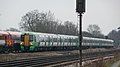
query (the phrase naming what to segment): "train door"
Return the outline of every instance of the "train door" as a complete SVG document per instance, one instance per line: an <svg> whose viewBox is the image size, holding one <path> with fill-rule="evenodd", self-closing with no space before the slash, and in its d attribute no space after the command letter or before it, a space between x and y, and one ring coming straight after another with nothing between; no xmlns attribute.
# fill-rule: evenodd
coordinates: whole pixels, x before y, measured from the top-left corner
<svg viewBox="0 0 120 67"><path fill-rule="evenodd" d="M28 35L25 35L24 40L25 46L28 46Z"/></svg>
<svg viewBox="0 0 120 67"><path fill-rule="evenodd" d="M19 52L20 50L20 35L14 34L16 35L12 35L13 45L13 49L15 52Z"/></svg>

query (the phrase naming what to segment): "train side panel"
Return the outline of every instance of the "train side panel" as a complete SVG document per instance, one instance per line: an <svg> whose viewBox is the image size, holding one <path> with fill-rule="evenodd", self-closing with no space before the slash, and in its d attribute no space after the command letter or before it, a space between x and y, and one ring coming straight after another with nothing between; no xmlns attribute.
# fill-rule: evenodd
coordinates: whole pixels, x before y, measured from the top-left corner
<svg viewBox="0 0 120 67"><path fill-rule="evenodd" d="M53 34L41 33L30 32L26 32L21 35L22 36L24 37L22 39L24 40L21 40L21 47L23 51L37 51L52 50L74 50L79 49L79 40L78 36L61 35L57 34ZM92 48L111 48L113 45L113 40L106 39L94 38L87 37L83 37L82 47L83 49Z"/></svg>

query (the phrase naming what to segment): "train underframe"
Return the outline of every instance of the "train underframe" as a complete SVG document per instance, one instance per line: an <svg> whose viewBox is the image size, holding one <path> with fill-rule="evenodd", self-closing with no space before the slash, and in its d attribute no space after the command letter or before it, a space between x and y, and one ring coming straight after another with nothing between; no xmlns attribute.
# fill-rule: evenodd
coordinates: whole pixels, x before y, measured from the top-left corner
<svg viewBox="0 0 120 67"><path fill-rule="evenodd" d="M23 52L36 51L60 51L73 50L78 50L80 48L77 46L21 46L21 51ZM94 46L82 46L82 49L97 48L114 48L111 46L112 47L108 46L110 47L106 46L102 47Z"/></svg>
<svg viewBox="0 0 120 67"><path fill-rule="evenodd" d="M74 46L47 46L49 47L45 46L35 46L37 47L33 46L22 46L18 43L16 43L12 46L0 45L0 53L3 53L7 51L9 53L13 52L17 52L22 51L23 52L36 51L60 51L73 50L77 50L80 48L77 46L78 47ZM103 47L98 46L100 47L96 46L82 46L82 49L97 48L113 48L113 46L103 46L105 47L101 46Z"/></svg>
<svg viewBox="0 0 120 67"><path fill-rule="evenodd" d="M4 53L6 50L6 46L4 45L0 45L0 53Z"/></svg>
<svg viewBox="0 0 120 67"><path fill-rule="evenodd" d="M18 52L21 50L20 45L19 43L14 43L13 45L9 46L5 44L6 45L0 45L0 53L5 53L8 52L6 53Z"/></svg>

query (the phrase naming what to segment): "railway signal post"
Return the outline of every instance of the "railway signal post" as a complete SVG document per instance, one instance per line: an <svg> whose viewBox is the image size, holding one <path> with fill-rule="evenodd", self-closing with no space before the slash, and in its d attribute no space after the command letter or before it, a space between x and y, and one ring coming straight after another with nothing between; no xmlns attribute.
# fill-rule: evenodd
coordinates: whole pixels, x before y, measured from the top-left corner
<svg viewBox="0 0 120 67"><path fill-rule="evenodd" d="M82 35L82 15L85 11L85 0L76 0L76 11L79 15L79 53L80 63L79 61L80 67L82 67L82 38L83 40Z"/></svg>

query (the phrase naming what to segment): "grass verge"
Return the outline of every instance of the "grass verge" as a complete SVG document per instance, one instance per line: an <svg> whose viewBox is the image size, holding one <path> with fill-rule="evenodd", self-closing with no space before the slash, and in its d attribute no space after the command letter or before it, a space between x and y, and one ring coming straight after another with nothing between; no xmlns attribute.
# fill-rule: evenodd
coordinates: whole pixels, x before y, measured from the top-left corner
<svg viewBox="0 0 120 67"><path fill-rule="evenodd" d="M113 63L114 63L120 60L120 55L115 55L115 57L111 59L110 59L105 62L104 62L103 66L104 64L104 67L111 67ZM118 66L120 67L120 65Z"/></svg>

